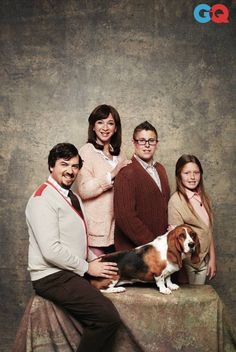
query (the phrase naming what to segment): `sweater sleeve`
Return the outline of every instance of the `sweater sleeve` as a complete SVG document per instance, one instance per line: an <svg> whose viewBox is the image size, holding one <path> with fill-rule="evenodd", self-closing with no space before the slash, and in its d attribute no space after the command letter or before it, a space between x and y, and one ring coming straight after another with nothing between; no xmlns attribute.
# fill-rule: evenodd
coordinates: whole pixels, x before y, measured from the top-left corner
<svg viewBox="0 0 236 352"><path fill-rule="evenodd" d="M153 240L153 234L138 216L135 207L135 186L133 180L123 173L121 173L116 177L114 191L114 206L115 222L127 237L133 242L135 246L143 245Z"/></svg>
<svg viewBox="0 0 236 352"><path fill-rule="evenodd" d="M87 261L75 255L73 255L69 247L62 244L60 240L60 232L58 220L58 214L45 199L37 197L37 201L35 198L31 200L31 204L27 208L26 213L27 223L31 228L36 241L43 257L46 261L59 268L66 270L72 271L81 276L88 270L88 265ZM71 245L73 246L73 242Z"/></svg>
<svg viewBox="0 0 236 352"><path fill-rule="evenodd" d="M174 198L171 198L168 204L168 224L171 225L176 225L176 226L180 225L184 223L184 220L173 199Z"/></svg>
<svg viewBox="0 0 236 352"><path fill-rule="evenodd" d="M94 165L97 161L96 157L95 152L90 149L90 148L86 146L80 150L80 154L83 160L84 160L84 164L78 175L77 180L77 187L76 191L80 196L83 200L95 198L99 196L99 195L113 187L113 183L111 182L111 178L108 172L104 172L104 173L98 176L95 171L99 165ZM101 167L102 169L102 162Z"/></svg>
<svg viewBox="0 0 236 352"><path fill-rule="evenodd" d="M90 262L98 258L89 248L88 251L88 262Z"/></svg>

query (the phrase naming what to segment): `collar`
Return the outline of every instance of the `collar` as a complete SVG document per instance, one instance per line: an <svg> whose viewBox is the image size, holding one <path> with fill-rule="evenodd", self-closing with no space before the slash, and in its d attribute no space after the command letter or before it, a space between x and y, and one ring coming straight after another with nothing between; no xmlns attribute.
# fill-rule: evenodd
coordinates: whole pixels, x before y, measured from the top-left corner
<svg viewBox="0 0 236 352"><path fill-rule="evenodd" d="M135 154L134 155L135 159L144 167L144 169L148 170L146 169L150 168L154 168L156 164L156 163L153 159L151 163L152 164L149 164L140 158Z"/></svg>
<svg viewBox="0 0 236 352"><path fill-rule="evenodd" d="M113 161L117 160L118 157L113 155L112 157L114 158L110 159L102 152L104 151L95 148L93 144L93 147L95 151L96 152L101 155L102 155L103 158L109 161ZM112 149L112 146L111 147Z"/></svg>
<svg viewBox="0 0 236 352"><path fill-rule="evenodd" d="M93 144L92 144L94 151L98 153L99 154L101 154L105 156L105 154L103 154L103 150L102 150L95 148Z"/></svg>
<svg viewBox="0 0 236 352"><path fill-rule="evenodd" d="M56 188L64 197L68 197L69 190L62 187L50 176L48 177L48 181L52 183Z"/></svg>
<svg viewBox="0 0 236 352"><path fill-rule="evenodd" d="M192 191L186 188L185 187L187 197L189 198L187 199L192 199L194 197L200 197L199 193Z"/></svg>

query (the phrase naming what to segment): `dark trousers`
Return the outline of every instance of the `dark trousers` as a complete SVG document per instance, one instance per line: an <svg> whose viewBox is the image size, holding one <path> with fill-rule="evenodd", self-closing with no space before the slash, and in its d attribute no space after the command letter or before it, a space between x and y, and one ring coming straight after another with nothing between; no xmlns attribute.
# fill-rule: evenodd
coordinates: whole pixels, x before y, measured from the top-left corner
<svg viewBox="0 0 236 352"><path fill-rule="evenodd" d="M121 323L119 314L111 301L107 298L98 290L92 286L90 284L87 280L71 272L62 270L61 271L32 282L34 288L37 294L57 304L65 309L83 325L84 331L77 352L111 352L113 347L116 333Z"/></svg>

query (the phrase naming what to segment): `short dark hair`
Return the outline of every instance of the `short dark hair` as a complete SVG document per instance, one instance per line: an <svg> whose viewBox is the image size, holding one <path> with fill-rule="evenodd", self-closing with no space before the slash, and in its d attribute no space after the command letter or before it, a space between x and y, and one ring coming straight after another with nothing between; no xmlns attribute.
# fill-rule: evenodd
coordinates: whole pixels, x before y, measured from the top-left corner
<svg viewBox="0 0 236 352"><path fill-rule="evenodd" d="M113 149L109 152L113 155L119 155L120 153L121 141L121 123L119 114L115 108L109 105L103 104L98 106L92 111L92 112L89 117L88 122L89 120L88 135L88 143L92 143L96 149L103 150L103 146L97 143L96 140L96 134L94 130L94 128L96 121L100 120L105 119L111 114L114 120L116 128L116 132L113 135L110 143Z"/></svg>
<svg viewBox="0 0 236 352"><path fill-rule="evenodd" d="M147 121L142 122L142 123L135 127L133 134L133 139L135 139L137 133L143 130L149 131L149 130L154 132L156 135L157 140L158 138L158 136L156 128L146 120Z"/></svg>
<svg viewBox="0 0 236 352"><path fill-rule="evenodd" d="M66 160L70 160L73 157L79 156L79 168L81 168L83 164L83 161L80 156L78 150L73 144L67 143L60 143L56 145L50 150L48 157L48 167L50 172L51 172L50 168L55 166L55 164L57 160L62 158Z"/></svg>

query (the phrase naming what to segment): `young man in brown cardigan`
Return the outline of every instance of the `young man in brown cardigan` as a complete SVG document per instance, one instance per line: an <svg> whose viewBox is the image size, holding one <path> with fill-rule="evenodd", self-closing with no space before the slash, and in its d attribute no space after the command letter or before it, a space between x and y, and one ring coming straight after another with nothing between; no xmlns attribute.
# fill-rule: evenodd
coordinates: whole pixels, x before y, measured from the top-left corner
<svg viewBox="0 0 236 352"><path fill-rule="evenodd" d="M134 154L132 158L132 163L120 171L115 180L114 195L115 231L115 246L116 250L130 249L147 243L166 232L168 225L167 209L170 192L167 175L164 167L159 162L154 162L153 157L158 145L158 137L156 129L147 120L136 127L133 134Z"/></svg>

